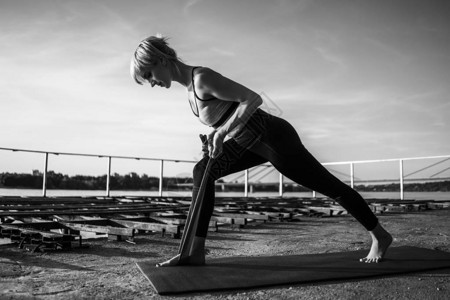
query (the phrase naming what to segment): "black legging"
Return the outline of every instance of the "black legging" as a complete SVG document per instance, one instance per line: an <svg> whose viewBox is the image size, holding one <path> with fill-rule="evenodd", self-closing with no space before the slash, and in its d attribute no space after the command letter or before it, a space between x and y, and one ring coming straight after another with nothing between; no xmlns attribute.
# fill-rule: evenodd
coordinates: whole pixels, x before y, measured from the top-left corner
<svg viewBox="0 0 450 300"><path fill-rule="evenodd" d="M214 182L221 177L253 167L264 163L269 162L286 177L303 186L327 196L335 200L342 206L370 232L376 227L378 220L360 194L334 176L315 159L304 146L294 128L285 120L268 114L261 110L257 110L246 125L235 138L230 139L224 143L222 154L215 159L210 169L202 207L200 211L199 225L195 236L206 237L209 223L214 208L215 194ZM193 175L193 199L196 198L209 157L205 157L195 165Z"/></svg>

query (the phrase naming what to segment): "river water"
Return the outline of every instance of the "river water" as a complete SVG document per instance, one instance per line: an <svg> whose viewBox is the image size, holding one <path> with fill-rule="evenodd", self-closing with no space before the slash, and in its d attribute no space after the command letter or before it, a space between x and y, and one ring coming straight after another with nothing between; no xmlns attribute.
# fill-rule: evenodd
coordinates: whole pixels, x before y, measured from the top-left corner
<svg viewBox="0 0 450 300"><path fill-rule="evenodd" d="M78 197L101 196L105 196L106 192L103 190L47 190L46 195L50 197L65 197L74 196ZM423 200L450 200L450 192L405 192L404 199ZM0 196L20 196L37 197L42 196L42 189L5 189L0 188ZM360 192L365 199L400 199L400 192ZM145 196L157 196L159 195L158 191L111 191L110 196L128 196L132 197ZM192 194L188 191L164 191L163 196L175 197L180 196L188 197ZM293 193L284 193L282 197L303 197L307 198L312 197L312 192L295 192ZM217 192L216 197L244 197L244 192ZM257 192L253 193L249 193L249 197L275 197L280 196L275 192ZM321 195L317 193L317 197L321 197Z"/></svg>

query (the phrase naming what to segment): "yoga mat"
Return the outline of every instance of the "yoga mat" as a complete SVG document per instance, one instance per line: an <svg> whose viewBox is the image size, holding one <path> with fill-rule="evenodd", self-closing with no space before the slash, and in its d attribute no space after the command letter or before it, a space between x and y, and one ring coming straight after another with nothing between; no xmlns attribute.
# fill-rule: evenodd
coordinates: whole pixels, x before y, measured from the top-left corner
<svg viewBox="0 0 450 300"><path fill-rule="evenodd" d="M404 246L390 248L384 260L377 264L371 264L359 262L359 258L366 257L368 250L334 253L285 256L234 257L220 258L207 260L207 266L195 266L155 267L155 262L140 262L136 264L157 292L162 295L167 294L208 291L229 290L291 284L311 283L325 281L359 279L423 271L450 267L450 253L437 250L432 250L415 247Z"/></svg>

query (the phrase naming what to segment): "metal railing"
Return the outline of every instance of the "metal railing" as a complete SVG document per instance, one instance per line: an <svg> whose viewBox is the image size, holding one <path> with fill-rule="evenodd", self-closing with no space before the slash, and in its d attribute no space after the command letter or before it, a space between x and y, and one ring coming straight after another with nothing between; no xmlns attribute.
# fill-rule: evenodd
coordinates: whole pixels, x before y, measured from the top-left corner
<svg viewBox="0 0 450 300"><path fill-rule="evenodd" d="M417 157L407 158L389 159L369 160L355 161L339 162L335 162L323 163L324 166L343 165L349 165L350 181L350 186L354 189L355 177L354 172L354 168L356 164L363 164L374 163L391 162L398 163L399 176L400 194L400 199L404 201L404 195L405 193L404 188L406 177L427 169L433 166L437 165L450 159L450 155L444 155L440 156ZM405 175L404 172L404 164L406 161L423 160L428 159L443 159L442 161L430 165L410 173ZM433 175L436 175L448 170L450 168L447 168Z"/></svg>
<svg viewBox="0 0 450 300"><path fill-rule="evenodd" d="M406 158L370 160L335 162L322 163L326 166L348 165L349 178L351 187L355 188L355 176L354 167L358 164L366 164L388 162L393 162L398 164L398 178L400 189L400 199L404 200L404 186L408 176L412 175L444 162L450 159L450 155L443 155L439 156L418 157ZM26 152L44 154L44 166L42 190L42 196L47 197L47 182L49 155L58 155L105 158L107 159L106 185L105 192L106 196L110 196L111 192L110 186L111 178L111 165L112 159L123 159L149 161L159 161L159 183L158 192L159 196L163 196L163 189L164 167L165 162L186 163L196 163L196 161L190 160L184 160L142 157L121 156L94 154L87 154L45 151L30 150L0 147L0 150L19 152ZM405 175L404 172L404 161L423 160L428 159L444 159L441 161L430 165ZM248 198L249 190L249 170L244 170L244 196ZM278 179L278 194L282 197L284 193L284 177L280 172ZM434 176L450 169L449 167L433 175ZM313 197L317 197L315 191L313 191Z"/></svg>
<svg viewBox="0 0 450 300"><path fill-rule="evenodd" d="M163 192L164 163L165 162L176 162L195 163L195 161L185 160L168 159L154 158L142 157L120 156L109 155L91 154L70 153L64 152L55 152L32 150L6 148L0 147L0 150L4 150L16 152L22 152L37 153L44 154L44 170L43 175L42 196L45 197L47 196L47 178L48 172L49 154L56 155L77 156L84 157L88 157L107 158L106 189L106 196L110 197L111 189L110 191L111 173L111 163L113 158L116 159L143 160L141 161L159 161L160 165L159 180L159 196L162 196Z"/></svg>

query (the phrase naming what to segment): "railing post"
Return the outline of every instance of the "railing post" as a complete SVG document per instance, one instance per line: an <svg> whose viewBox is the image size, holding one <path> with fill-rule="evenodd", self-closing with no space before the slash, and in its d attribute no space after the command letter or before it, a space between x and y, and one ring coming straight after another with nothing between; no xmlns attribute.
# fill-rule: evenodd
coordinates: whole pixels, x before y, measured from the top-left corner
<svg viewBox="0 0 450 300"><path fill-rule="evenodd" d="M283 195L284 190L283 183L283 178L284 178L282 173L280 171L279 178L279 196L282 197Z"/></svg>
<svg viewBox="0 0 450 300"><path fill-rule="evenodd" d="M354 188L354 163L350 163L350 180L351 188Z"/></svg>
<svg viewBox="0 0 450 300"><path fill-rule="evenodd" d="M47 184L47 180L48 164L48 152L46 152L45 155L45 162L43 176L43 180L42 193L43 197L46 197Z"/></svg>
<svg viewBox="0 0 450 300"><path fill-rule="evenodd" d="M403 160L399 160L399 164L400 182L400 200L404 200L404 184L403 167Z"/></svg>
<svg viewBox="0 0 450 300"><path fill-rule="evenodd" d="M111 169L111 161L112 159L110 155L108 158L108 169L107 173L106 190L106 196L109 197L110 197L110 185Z"/></svg>
<svg viewBox="0 0 450 300"><path fill-rule="evenodd" d="M159 196L162 197L163 193L163 174L164 164L164 160L161 159L160 162L160 169L159 186Z"/></svg>
<svg viewBox="0 0 450 300"><path fill-rule="evenodd" d="M244 172L244 197L248 197L248 184L249 172L247 168Z"/></svg>

